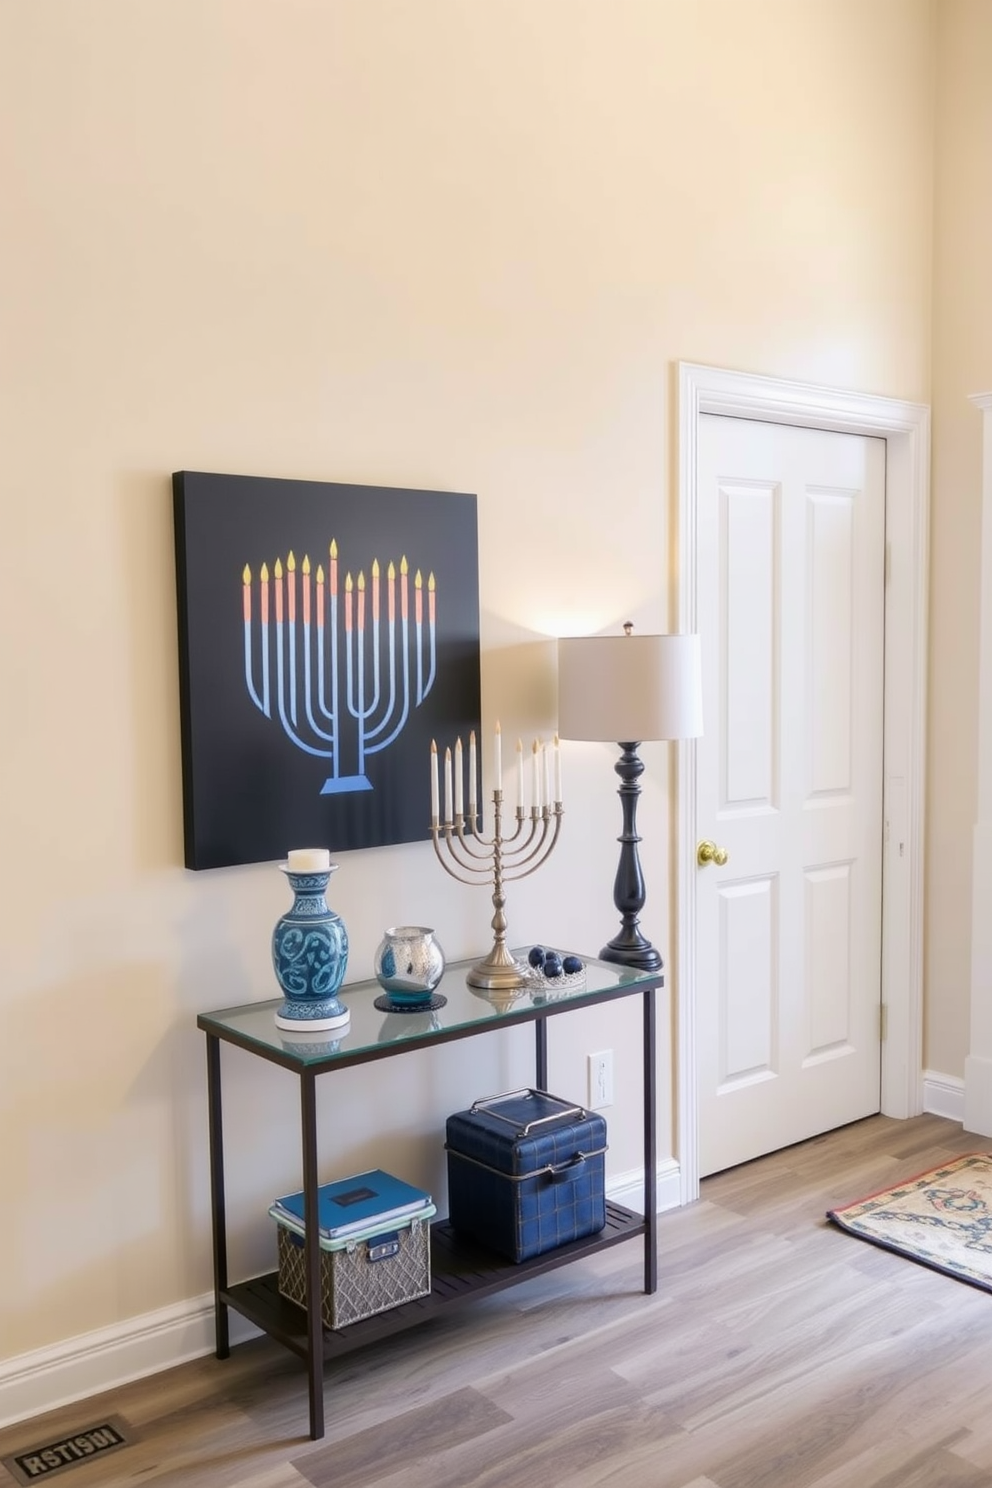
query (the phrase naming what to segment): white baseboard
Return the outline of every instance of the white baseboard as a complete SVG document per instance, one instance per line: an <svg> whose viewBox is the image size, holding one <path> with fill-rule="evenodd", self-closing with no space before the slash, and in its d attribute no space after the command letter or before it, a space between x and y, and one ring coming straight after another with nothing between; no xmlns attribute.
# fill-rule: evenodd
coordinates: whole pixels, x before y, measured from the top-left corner
<svg viewBox="0 0 992 1488"><path fill-rule="evenodd" d="M958 1122L964 1123L965 1097L965 1087L964 1080L925 1069L923 1073L923 1110L928 1113L936 1114Z"/></svg>
<svg viewBox="0 0 992 1488"><path fill-rule="evenodd" d="M607 1197L638 1212L643 1212L643 1169L638 1169L614 1176L606 1185ZM676 1159L666 1159L658 1165L656 1176L657 1193L656 1212L660 1213L680 1205L680 1167Z"/></svg>
<svg viewBox="0 0 992 1488"><path fill-rule="evenodd" d="M0 1363L0 1427L5 1427L211 1353L214 1349L214 1305L212 1293L127 1320L121 1324L80 1335ZM239 1314L229 1312L231 1343L241 1342L258 1335L258 1330Z"/></svg>
<svg viewBox="0 0 992 1488"><path fill-rule="evenodd" d="M0 1362L0 1429L214 1352L214 1307L212 1293L190 1300ZM639 1211L643 1204L643 1174L641 1169L620 1175L607 1186L608 1197ZM657 1208L659 1212L679 1204L679 1166L673 1159L659 1165L657 1179ZM239 1343L258 1335L258 1330L232 1309L229 1313L231 1344Z"/></svg>

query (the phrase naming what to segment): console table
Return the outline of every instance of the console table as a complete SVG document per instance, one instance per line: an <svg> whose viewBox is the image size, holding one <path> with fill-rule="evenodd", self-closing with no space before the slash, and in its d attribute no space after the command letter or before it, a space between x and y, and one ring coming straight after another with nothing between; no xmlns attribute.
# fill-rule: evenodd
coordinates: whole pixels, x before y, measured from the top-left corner
<svg viewBox="0 0 992 1488"><path fill-rule="evenodd" d="M563 991L528 990L521 994L486 993L469 988L464 979L471 962L450 964L437 991L448 1000L436 1013L382 1012L373 1005L383 991L375 981L346 985L340 995L352 1015L346 1028L303 1040L276 1028L273 1014L281 999L201 1013L196 1022L206 1035L211 1196L217 1358L229 1356L228 1308L232 1308L302 1358L307 1365L311 1439L324 1436L323 1362L429 1319L453 1304L494 1292L639 1235L644 1246L644 1291L653 1294L657 1285L656 1226L656 1031L655 990L664 986L664 976L587 958L584 986ZM337 1330L324 1329L321 1318L320 1257L317 1215L318 1149L316 1122L316 1081L319 1075L524 1023L536 1025L536 1088L547 1089L547 1021L585 1007L634 995L642 997L644 1215L607 1200L605 1230L515 1265L458 1235L443 1219L431 1225L432 1293ZM299 1081L305 1230L306 1311L279 1295L276 1272L233 1284L229 1279L225 1200L221 1043L226 1043L293 1072Z"/></svg>

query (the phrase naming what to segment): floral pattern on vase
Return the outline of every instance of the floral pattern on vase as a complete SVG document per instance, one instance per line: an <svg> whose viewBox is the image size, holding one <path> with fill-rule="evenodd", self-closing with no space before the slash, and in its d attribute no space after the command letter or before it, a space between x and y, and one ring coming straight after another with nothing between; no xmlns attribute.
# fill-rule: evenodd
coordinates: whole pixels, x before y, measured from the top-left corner
<svg viewBox="0 0 992 1488"><path fill-rule="evenodd" d="M348 1009L336 998L346 972L349 950L348 935L343 921L326 903L326 889L335 863L326 871L297 872L280 863L294 894L293 906L278 920L272 935L272 959L276 978L286 998L276 1012L276 1023L279 1028L297 1029L301 1028L322 1029L337 1027L349 1020Z"/></svg>

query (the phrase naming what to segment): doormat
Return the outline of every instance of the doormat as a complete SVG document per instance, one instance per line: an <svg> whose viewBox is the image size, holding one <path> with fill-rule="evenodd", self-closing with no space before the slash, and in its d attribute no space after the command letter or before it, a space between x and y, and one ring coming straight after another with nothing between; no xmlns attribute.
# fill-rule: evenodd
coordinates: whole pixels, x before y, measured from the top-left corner
<svg viewBox="0 0 992 1488"><path fill-rule="evenodd" d="M827 1218L849 1233L970 1284L992 1292L992 1153L967 1154L852 1204L827 1211Z"/></svg>
<svg viewBox="0 0 992 1488"><path fill-rule="evenodd" d="M74 1466L132 1444L136 1438L130 1427L118 1416L114 1415L95 1425L91 1425L1 1458L0 1462L19 1484L27 1485L49 1480Z"/></svg>

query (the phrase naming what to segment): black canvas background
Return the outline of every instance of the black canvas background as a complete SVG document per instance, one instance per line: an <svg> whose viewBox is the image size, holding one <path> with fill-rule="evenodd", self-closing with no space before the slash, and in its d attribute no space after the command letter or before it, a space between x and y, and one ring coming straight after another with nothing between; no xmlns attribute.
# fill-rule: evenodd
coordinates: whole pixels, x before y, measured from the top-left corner
<svg viewBox="0 0 992 1488"><path fill-rule="evenodd" d="M173 476L178 595L185 863L198 869L281 859L292 846L326 846L333 852L428 839L430 804L430 740L436 737L440 752L481 725L477 504L472 494L181 471ZM321 795L332 762L305 754L284 733L274 702L276 672L271 666L272 718L267 718L252 702L244 676L243 568L250 566L257 658L258 574L264 561L270 572L270 628L274 628L274 563L293 552L300 576L304 555L327 573L331 538L338 547L339 614L342 631L345 574L366 575L367 640L371 642L371 570L377 557L381 576L381 627L385 635L387 574L390 561L396 566L399 617L399 567L404 554L408 561L410 633L414 631L416 571L422 571L427 631L427 576L433 571L437 586L437 677L422 706L415 708L415 672L411 663L411 710L401 734L388 748L365 759L371 791ZM356 773L355 725L344 721L341 773ZM297 629L303 629L298 586ZM310 737L301 709L300 733ZM383 676L389 662L383 646Z"/></svg>

